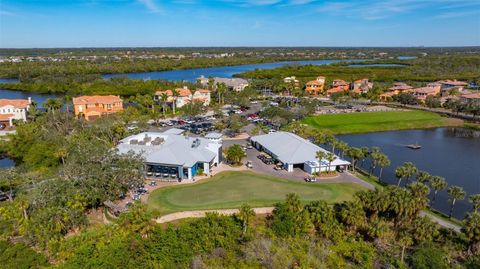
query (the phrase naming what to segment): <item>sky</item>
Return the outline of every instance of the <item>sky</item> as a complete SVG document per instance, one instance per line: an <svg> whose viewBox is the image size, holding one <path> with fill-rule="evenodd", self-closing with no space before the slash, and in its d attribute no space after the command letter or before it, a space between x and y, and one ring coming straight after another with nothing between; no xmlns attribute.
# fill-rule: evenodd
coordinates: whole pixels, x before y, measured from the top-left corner
<svg viewBox="0 0 480 269"><path fill-rule="evenodd" d="M392 46L480 46L480 0L338 0L328 1L300 0L176 0L172 1L154 0L0 0L0 48L80 47L169 47L182 46L186 47L205 46L327 46L345 47L368 46L377 47Z"/></svg>

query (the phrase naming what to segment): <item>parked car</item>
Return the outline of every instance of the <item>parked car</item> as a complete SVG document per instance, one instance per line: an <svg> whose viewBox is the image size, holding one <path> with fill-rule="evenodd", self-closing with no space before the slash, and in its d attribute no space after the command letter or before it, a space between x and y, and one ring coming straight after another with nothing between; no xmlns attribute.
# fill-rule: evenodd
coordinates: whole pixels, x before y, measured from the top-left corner
<svg viewBox="0 0 480 269"><path fill-rule="evenodd" d="M307 182L312 182L312 183L317 181L318 180L314 177L306 177L305 180Z"/></svg>
<svg viewBox="0 0 480 269"><path fill-rule="evenodd" d="M253 164L252 161L247 161L246 163L246 167L249 168L253 168Z"/></svg>
<svg viewBox="0 0 480 269"><path fill-rule="evenodd" d="M140 199L140 195L138 194L134 194L132 199L135 201L141 200Z"/></svg>
<svg viewBox="0 0 480 269"><path fill-rule="evenodd" d="M153 172L149 171L151 172L147 172L146 175L149 176L153 176Z"/></svg>
<svg viewBox="0 0 480 269"><path fill-rule="evenodd" d="M253 146L250 144L248 144L247 147L247 149L253 149Z"/></svg>
<svg viewBox="0 0 480 269"><path fill-rule="evenodd" d="M158 185L156 181L152 181L148 184L153 187Z"/></svg>
<svg viewBox="0 0 480 269"><path fill-rule="evenodd" d="M275 167L274 165L274 170L278 170L276 171L281 170L284 168L280 165L276 165Z"/></svg>

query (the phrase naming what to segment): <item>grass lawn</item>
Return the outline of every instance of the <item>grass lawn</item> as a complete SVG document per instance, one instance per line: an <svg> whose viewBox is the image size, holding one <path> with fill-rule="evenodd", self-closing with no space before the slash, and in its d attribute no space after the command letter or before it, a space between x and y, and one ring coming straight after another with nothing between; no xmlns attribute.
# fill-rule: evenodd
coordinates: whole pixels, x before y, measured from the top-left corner
<svg viewBox="0 0 480 269"><path fill-rule="evenodd" d="M242 203L247 203L253 207L258 207L271 206L277 202L284 200L287 193L296 193L300 195L301 199L305 201L318 200L324 200L330 203L339 202L350 199L355 192L364 189L360 186L352 183L335 183L317 184L307 183L273 177L250 172L229 171L220 173L210 179L204 180L198 183L157 189L150 194L147 203L149 208L163 215L169 213L183 211L209 209L236 208L240 207Z"/></svg>
<svg viewBox="0 0 480 269"><path fill-rule="evenodd" d="M386 112L367 112L355 113L335 114L312 116L306 117L302 122L312 127L320 129L329 129L335 134L360 133L395 130L408 129L429 128L446 126L461 125L463 121L456 119L442 117L438 114L424 111L388 111Z"/></svg>

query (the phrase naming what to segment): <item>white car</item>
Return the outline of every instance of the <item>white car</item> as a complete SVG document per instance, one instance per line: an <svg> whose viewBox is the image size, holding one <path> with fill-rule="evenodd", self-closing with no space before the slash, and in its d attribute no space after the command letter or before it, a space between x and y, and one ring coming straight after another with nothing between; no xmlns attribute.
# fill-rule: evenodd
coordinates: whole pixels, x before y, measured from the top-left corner
<svg viewBox="0 0 480 269"><path fill-rule="evenodd" d="M253 168L253 164L252 161L247 161L246 166L248 168Z"/></svg>
<svg viewBox="0 0 480 269"><path fill-rule="evenodd" d="M258 101L252 101L249 103L254 104L258 104Z"/></svg>

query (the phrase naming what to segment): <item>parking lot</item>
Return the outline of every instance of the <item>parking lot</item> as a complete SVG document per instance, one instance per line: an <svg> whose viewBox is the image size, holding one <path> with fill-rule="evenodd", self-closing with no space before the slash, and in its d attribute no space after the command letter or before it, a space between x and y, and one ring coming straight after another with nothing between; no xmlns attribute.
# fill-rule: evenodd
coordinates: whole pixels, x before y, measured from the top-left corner
<svg viewBox="0 0 480 269"><path fill-rule="evenodd" d="M294 172L288 172L284 169L278 170L274 170L275 164L266 164L261 160L257 156L265 153L259 151L254 147L246 150L246 157L243 162L252 161L252 166L251 170L261 173L273 176L292 180L305 181L305 178L312 176L299 168L294 168ZM363 186L370 189L374 189L374 186L358 178L346 171L347 172L339 173L336 177L326 178L318 178L316 184L323 183L355 183ZM243 146L248 144L248 142L245 138L241 140L234 140L224 141L224 149L234 144L238 144Z"/></svg>

